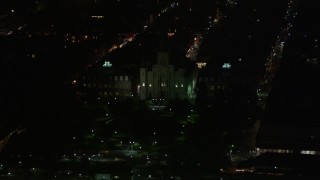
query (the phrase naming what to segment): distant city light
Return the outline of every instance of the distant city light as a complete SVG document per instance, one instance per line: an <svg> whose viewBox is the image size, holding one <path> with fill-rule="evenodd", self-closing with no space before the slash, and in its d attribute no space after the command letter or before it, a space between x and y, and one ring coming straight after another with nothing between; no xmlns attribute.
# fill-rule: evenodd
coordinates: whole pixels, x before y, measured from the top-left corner
<svg viewBox="0 0 320 180"><path fill-rule="evenodd" d="M222 67L224 69L230 69L231 68L231 64L229 63L224 63Z"/></svg>
<svg viewBox="0 0 320 180"><path fill-rule="evenodd" d="M90 17L98 19L103 19L104 17L105 16L97 15L99 16L95 15Z"/></svg>
<svg viewBox="0 0 320 180"><path fill-rule="evenodd" d="M172 37L176 34L173 32L168 32L167 35L168 37Z"/></svg>
<svg viewBox="0 0 320 180"><path fill-rule="evenodd" d="M109 68L113 66L112 65L110 61L105 61L103 65L103 67Z"/></svg>
<svg viewBox="0 0 320 180"><path fill-rule="evenodd" d="M303 150L299 152L302 154L313 155L319 154L319 152L315 151L307 150Z"/></svg>
<svg viewBox="0 0 320 180"><path fill-rule="evenodd" d="M207 63L203 62L199 62L197 63L196 63L198 68L200 69L206 66Z"/></svg>

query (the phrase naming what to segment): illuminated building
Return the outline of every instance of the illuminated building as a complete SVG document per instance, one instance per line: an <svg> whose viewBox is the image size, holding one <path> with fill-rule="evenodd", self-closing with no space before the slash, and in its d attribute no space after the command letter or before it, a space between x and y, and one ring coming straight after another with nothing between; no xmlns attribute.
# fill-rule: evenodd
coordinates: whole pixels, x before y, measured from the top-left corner
<svg viewBox="0 0 320 180"><path fill-rule="evenodd" d="M142 100L161 99L191 99L193 96L193 91L195 83L194 78L194 74L187 75L186 69L182 68L177 68L173 65L169 64L169 53L163 52L157 52L157 63L152 65L150 67L146 67L140 68L140 83L137 88L138 88L138 95L139 93Z"/></svg>
<svg viewBox="0 0 320 180"><path fill-rule="evenodd" d="M107 61L98 67L93 67L86 72L79 81L78 85L81 91L84 96L92 97L109 98L113 98L117 97L121 98L130 97L132 96L132 81L131 83L132 76L127 73L115 70L112 66L111 62Z"/></svg>

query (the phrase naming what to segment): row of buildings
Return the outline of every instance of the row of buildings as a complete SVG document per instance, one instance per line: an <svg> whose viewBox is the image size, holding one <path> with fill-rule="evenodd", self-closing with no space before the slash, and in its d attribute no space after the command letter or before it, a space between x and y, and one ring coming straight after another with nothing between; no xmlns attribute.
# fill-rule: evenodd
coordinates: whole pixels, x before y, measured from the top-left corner
<svg viewBox="0 0 320 180"><path fill-rule="evenodd" d="M211 69L207 70L206 69L193 63L191 68L184 65L173 65L169 52L158 52L153 63L131 69L130 70L116 67L109 61L103 61L95 66L93 66L83 74L81 76L77 81L74 81L83 97L102 98L116 98L123 99L129 97L139 97L140 100L172 100L176 99L183 100L187 100L193 102L197 97L212 98L219 93L233 89L235 85L244 84L256 84L251 78L242 77L234 78L231 73L231 65L228 63L221 65L221 70L217 73L212 73ZM202 73L202 71L206 72L210 73Z"/></svg>
<svg viewBox="0 0 320 180"><path fill-rule="evenodd" d="M169 54L168 52L157 52L156 63L144 66L128 71L118 67L114 67L110 61L105 61L98 65L92 67L83 74L80 79L74 82L78 87L82 95L86 97L111 98L119 98L121 99L134 96L138 97L142 100L162 99L166 100L175 99L185 100L194 98L194 94L195 84L197 76L197 72L196 68L187 73L187 68L181 67L176 67L170 63Z"/></svg>

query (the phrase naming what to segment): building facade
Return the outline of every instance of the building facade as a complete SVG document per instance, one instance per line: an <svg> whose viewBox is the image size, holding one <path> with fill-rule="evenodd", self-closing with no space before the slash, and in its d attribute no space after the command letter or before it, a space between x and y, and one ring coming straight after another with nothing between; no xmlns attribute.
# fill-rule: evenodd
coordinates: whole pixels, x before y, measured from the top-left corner
<svg viewBox="0 0 320 180"><path fill-rule="evenodd" d="M132 87L132 76L128 74L115 71L112 67L108 66L103 66L101 67L95 67L83 74L78 83L77 83L79 88L82 95L86 97L109 98L124 98L133 96Z"/></svg>
<svg viewBox="0 0 320 180"><path fill-rule="evenodd" d="M192 98L195 81L191 80L195 78L193 75L187 75L186 69L182 68L177 68L173 65L169 64L169 53L163 52L157 52L157 63L152 65L150 67L146 67L140 68L140 82L137 87L137 91L140 96L140 100L164 99L164 100L177 99L188 99Z"/></svg>

